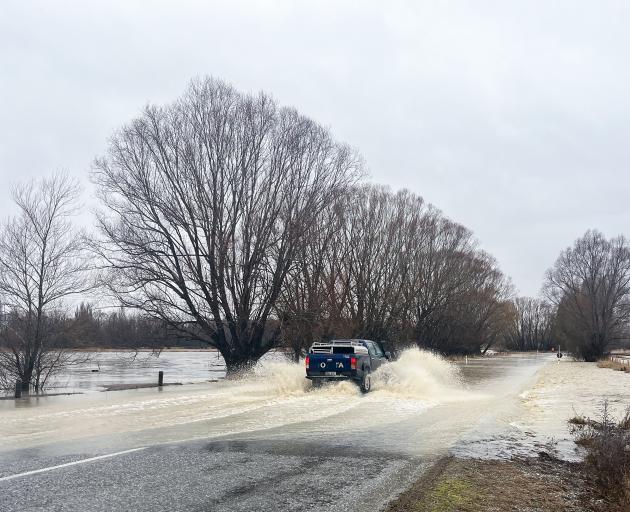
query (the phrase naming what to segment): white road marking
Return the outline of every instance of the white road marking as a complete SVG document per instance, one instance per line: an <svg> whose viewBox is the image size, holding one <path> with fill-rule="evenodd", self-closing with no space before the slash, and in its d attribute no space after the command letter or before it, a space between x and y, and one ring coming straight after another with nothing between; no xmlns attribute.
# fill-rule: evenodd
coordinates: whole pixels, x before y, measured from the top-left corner
<svg viewBox="0 0 630 512"><path fill-rule="evenodd" d="M86 459L80 460L58 465L40 469L2 477L0 477L0 482L6 481L22 477L63 468L109 458L146 449L145 447L136 448L127 450L98 456Z"/></svg>

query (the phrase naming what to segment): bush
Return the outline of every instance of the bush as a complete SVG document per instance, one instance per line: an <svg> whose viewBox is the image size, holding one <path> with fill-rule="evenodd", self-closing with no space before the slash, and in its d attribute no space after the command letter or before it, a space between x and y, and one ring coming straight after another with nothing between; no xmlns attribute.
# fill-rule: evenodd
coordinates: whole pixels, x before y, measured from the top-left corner
<svg viewBox="0 0 630 512"><path fill-rule="evenodd" d="M576 443L585 448L587 454L585 460L587 470L600 492L602 498L625 507L630 506L630 407L619 421L610 416L608 402L604 401L601 417L599 421L580 416L569 420Z"/></svg>

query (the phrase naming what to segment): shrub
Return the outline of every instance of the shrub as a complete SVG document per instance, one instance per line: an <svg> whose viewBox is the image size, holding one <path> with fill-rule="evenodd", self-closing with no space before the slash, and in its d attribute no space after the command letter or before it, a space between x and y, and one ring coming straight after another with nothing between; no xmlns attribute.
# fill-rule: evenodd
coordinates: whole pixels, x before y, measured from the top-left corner
<svg viewBox="0 0 630 512"><path fill-rule="evenodd" d="M602 408L601 419L595 420L580 416L569 420L576 443L586 450L585 466L604 499L626 506L630 506L630 408L626 410L624 416L619 420L615 420L610 413L608 403L606 400Z"/></svg>

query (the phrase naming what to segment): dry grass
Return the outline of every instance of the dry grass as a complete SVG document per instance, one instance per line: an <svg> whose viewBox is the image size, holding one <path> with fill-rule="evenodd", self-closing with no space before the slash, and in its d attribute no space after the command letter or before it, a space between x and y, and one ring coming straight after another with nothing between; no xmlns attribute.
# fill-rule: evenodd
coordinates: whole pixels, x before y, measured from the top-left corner
<svg viewBox="0 0 630 512"><path fill-rule="evenodd" d="M624 364L612 359L602 359L597 362L597 366L601 368L605 368L610 369L617 371L622 371L630 374L630 364Z"/></svg>
<svg viewBox="0 0 630 512"><path fill-rule="evenodd" d="M596 503L589 505L591 492L578 464L564 462L548 457L535 459L518 459L510 461L476 460L448 458L441 460L432 468L410 489L389 506L386 512L494 512L513 511L566 512L615 510L608 508L598 508Z"/></svg>
<svg viewBox="0 0 630 512"><path fill-rule="evenodd" d="M569 424L575 427L582 427L589 426L593 424L592 420L584 416L580 415L576 415L568 420Z"/></svg>

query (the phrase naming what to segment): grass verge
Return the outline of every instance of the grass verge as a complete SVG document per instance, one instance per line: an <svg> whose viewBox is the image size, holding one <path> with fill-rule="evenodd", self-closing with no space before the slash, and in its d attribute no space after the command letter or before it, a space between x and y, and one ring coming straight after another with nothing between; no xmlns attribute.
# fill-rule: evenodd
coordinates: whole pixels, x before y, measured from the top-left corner
<svg viewBox="0 0 630 512"><path fill-rule="evenodd" d="M461 459L449 457L440 460L418 481L387 508L386 512L479 512L530 511L549 512L620 511L624 508L612 508L593 492L593 485L587 477L580 464L561 461L545 454L540 457L527 459L514 459L509 461Z"/></svg>

